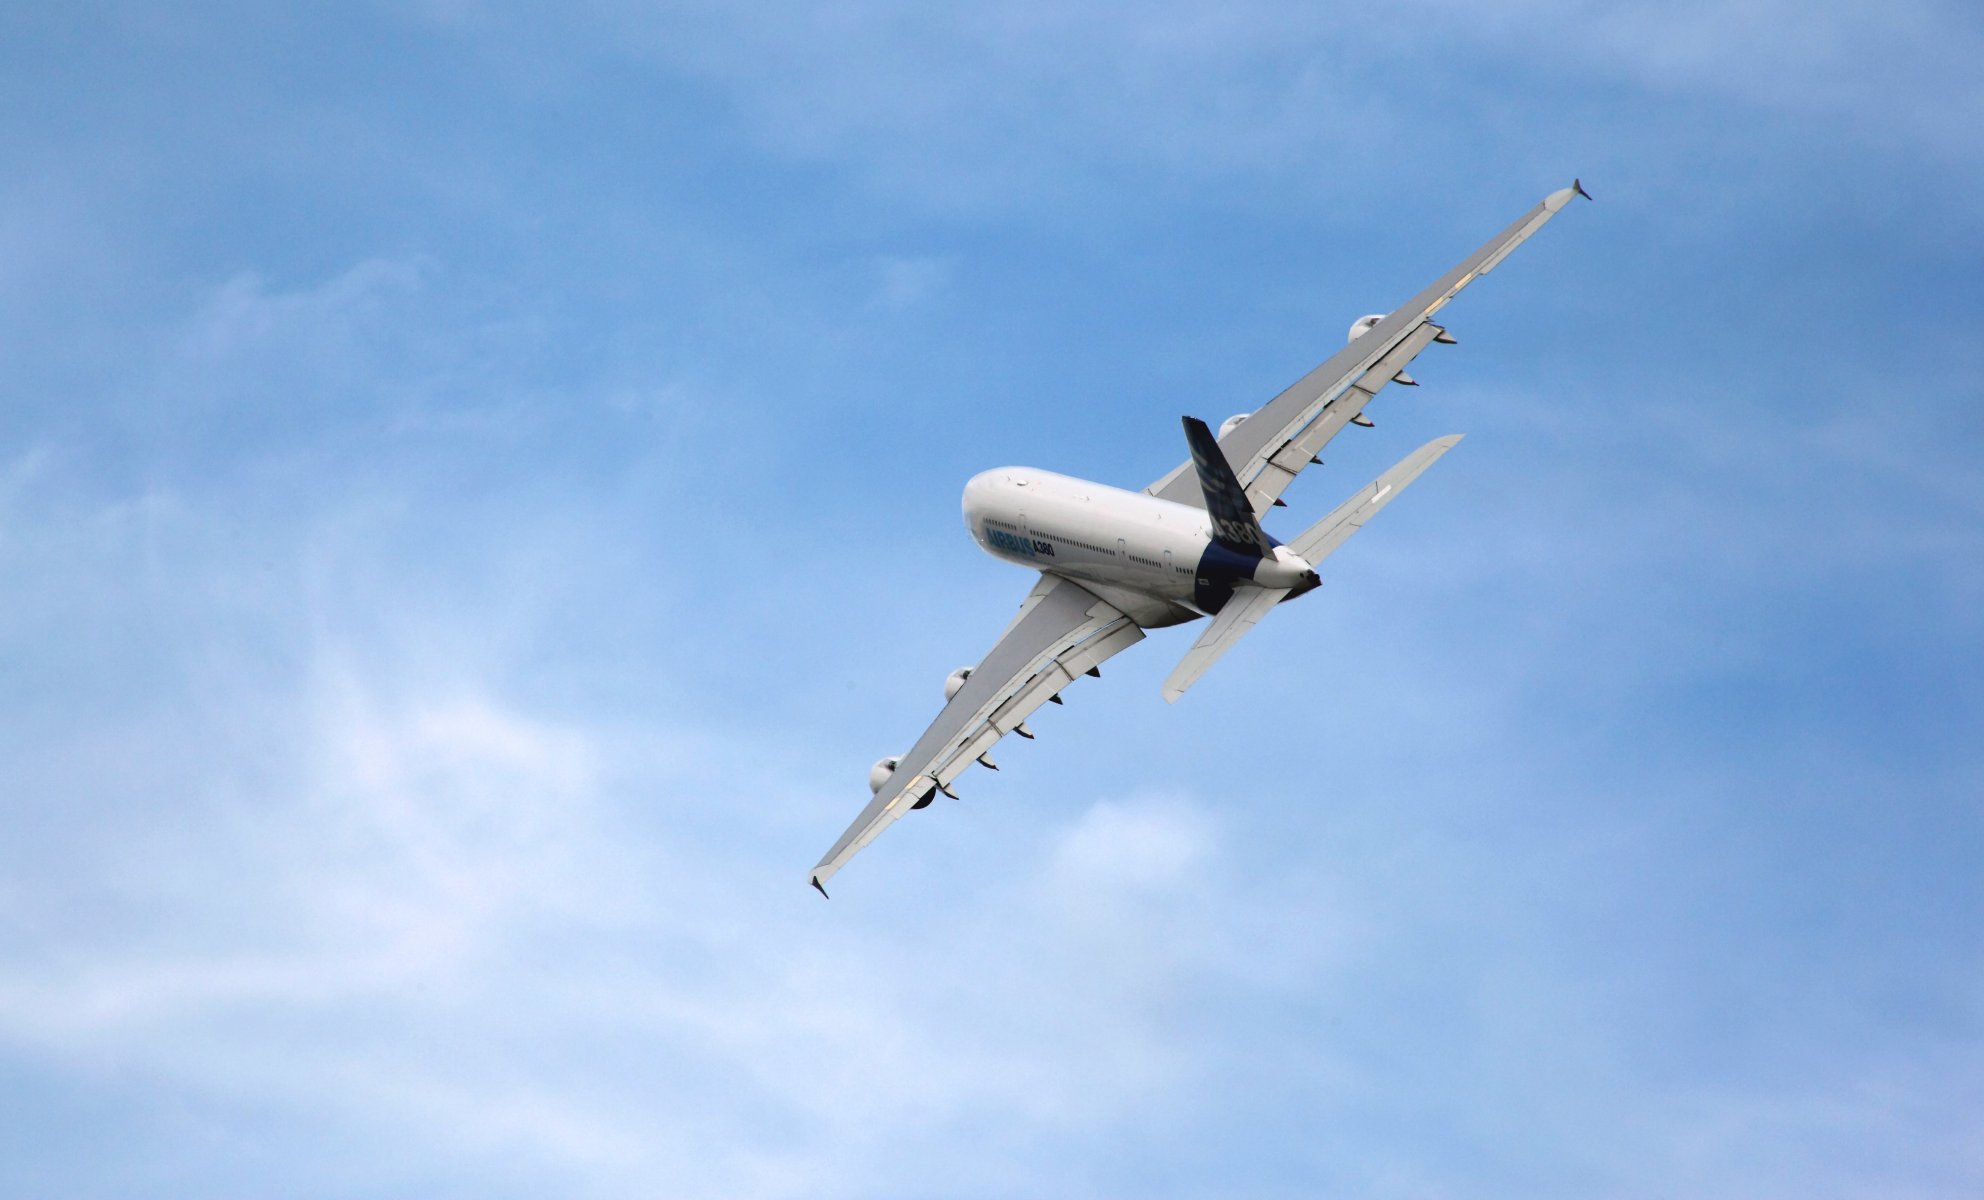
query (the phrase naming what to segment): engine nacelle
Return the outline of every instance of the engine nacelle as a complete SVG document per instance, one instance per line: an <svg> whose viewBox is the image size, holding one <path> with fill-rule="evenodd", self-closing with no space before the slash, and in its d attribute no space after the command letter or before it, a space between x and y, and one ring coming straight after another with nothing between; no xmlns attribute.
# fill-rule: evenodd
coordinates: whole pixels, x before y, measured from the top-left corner
<svg viewBox="0 0 1984 1200"><path fill-rule="evenodd" d="M1390 314L1370 314L1360 318L1349 327L1347 338L1347 344L1353 342L1379 325Z"/></svg>
<svg viewBox="0 0 1984 1200"><path fill-rule="evenodd" d="M1252 414L1240 413L1229 417L1219 428L1217 437L1224 438L1229 432L1243 423Z"/></svg>
<svg viewBox="0 0 1984 1200"><path fill-rule="evenodd" d="M944 697L947 702L952 699L963 686L972 673L972 668L966 667L961 667L951 673L946 679L944 686Z"/></svg>
<svg viewBox="0 0 1984 1200"><path fill-rule="evenodd" d="M890 756L878 760L871 768L869 775L871 794L878 793L893 775L900 761L899 756Z"/></svg>

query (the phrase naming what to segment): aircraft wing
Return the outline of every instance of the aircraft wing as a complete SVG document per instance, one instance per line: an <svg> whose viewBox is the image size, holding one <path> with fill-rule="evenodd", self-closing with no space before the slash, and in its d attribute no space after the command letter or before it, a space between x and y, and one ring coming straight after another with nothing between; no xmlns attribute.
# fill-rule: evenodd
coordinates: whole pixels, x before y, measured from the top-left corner
<svg viewBox="0 0 1984 1200"><path fill-rule="evenodd" d="M1044 573L1013 621L868 804L812 871L809 880L824 893L823 883L906 811L924 804L988 752L995 742L1072 682L1145 635L1127 615L1070 580Z"/></svg>
<svg viewBox="0 0 1984 1200"><path fill-rule="evenodd" d="M1257 516L1266 512L1301 470L1354 417L1428 345L1446 336L1431 318L1474 279L1491 271L1514 249L1531 236L1584 189L1575 184L1550 195L1440 279L1220 438L1218 444L1248 495ZM1202 507L1205 502L1189 460L1144 490L1161 498Z"/></svg>

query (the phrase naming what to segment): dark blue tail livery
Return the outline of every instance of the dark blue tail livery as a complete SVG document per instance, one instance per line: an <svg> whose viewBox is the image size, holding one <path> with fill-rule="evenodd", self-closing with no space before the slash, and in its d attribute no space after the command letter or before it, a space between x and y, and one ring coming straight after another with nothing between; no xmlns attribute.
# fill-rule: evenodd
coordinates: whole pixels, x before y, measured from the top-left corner
<svg viewBox="0 0 1984 1200"><path fill-rule="evenodd" d="M1251 504L1209 428L1198 418L1187 416L1182 419L1191 454L1211 520L1214 543L1241 555L1254 558L1271 557L1273 543L1261 528L1252 510Z"/></svg>

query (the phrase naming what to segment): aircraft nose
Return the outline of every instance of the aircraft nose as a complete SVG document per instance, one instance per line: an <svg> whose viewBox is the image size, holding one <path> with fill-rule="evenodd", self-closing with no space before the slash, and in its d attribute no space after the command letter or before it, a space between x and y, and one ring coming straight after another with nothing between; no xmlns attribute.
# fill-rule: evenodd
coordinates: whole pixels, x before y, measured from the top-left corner
<svg viewBox="0 0 1984 1200"><path fill-rule="evenodd" d="M1002 472L995 470L978 473L966 482L962 496L962 508L968 524L977 516L996 506L996 501L1002 478Z"/></svg>
<svg viewBox="0 0 1984 1200"><path fill-rule="evenodd" d="M992 489L996 473L987 471L973 476L966 482L963 492L963 503L968 510L980 505Z"/></svg>

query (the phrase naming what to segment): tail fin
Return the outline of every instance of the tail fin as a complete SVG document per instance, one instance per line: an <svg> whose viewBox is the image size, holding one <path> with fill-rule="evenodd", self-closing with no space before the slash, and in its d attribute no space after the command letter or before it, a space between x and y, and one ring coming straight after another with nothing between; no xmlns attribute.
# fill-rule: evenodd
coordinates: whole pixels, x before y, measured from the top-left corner
<svg viewBox="0 0 1984 1200"><path fill-rule="evenodd" d="M1244 490L1210 430L1202 420L1188 415L1182 419L1192 458L1212 521L1214 541L1232 551L1250 557L1272 557L1272 544L1260 526Z"/></svg>

